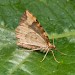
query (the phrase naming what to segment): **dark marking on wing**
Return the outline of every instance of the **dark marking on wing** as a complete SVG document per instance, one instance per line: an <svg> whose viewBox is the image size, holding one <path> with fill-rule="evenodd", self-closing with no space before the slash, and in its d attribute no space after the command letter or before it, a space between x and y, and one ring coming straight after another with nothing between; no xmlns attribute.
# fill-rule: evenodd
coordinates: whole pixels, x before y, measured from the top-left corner
<svg viewBox="0 0 75 75"><path fill-rule="evenodd" d="M33 22L31 26L28 26L35 31L37 33L47 42L49 42L49 39L42 26L37 22Z"/></svg>

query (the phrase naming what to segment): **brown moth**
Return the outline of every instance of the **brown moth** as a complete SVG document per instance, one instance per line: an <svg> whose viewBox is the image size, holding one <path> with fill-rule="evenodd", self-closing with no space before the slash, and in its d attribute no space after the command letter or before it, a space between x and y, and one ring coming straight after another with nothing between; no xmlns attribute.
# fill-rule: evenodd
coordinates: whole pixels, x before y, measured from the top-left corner
<svg viewBox="0 0 75 75"><path fill-rule="evenodd" d="M42 61L44 60L48 52L51 51L56 62L58 62L55 57L53 52L52 49L55 49L55 45L53 45L51 44L47 35L43 28L37 20L36 17L34 17L27 9L26 11L21 18L21 20L18 27L16 29L16 36L18 40L17 43L17 45L21 47L30 49L34 51L35 50L39 50L43 52L47 52L46 53Z"/></svg>

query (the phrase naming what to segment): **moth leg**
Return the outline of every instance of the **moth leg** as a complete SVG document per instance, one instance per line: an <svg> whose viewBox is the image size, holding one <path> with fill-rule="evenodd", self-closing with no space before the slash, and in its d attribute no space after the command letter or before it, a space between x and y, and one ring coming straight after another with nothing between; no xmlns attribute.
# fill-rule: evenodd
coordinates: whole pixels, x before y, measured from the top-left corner
<svg viewBox="0 0 75 75"><path fill-rule="evenodd" d="M60 54L64 55L68 55L56 49L54 50L57 50Z"/></svg>
<svg viewBox="0 0 75 75"><path fill-rule="evenodd" d="M43 58L40 62L44 61L44 60L46 57L49 51L48 49L47 51Z"/></svg>
<svg viewBox="0 0 75 75"><path fill-rule="evenodd" d="M53 51L51 50L49 51L51 51L55 61L58 63L60 63L56 58Z"/></svg>

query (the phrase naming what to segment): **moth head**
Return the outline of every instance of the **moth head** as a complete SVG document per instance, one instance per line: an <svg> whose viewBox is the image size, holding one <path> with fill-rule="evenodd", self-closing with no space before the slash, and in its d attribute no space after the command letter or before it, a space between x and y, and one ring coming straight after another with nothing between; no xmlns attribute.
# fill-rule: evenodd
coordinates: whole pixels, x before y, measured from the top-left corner
<svg viewBox="0 0 75 75"><path fill-rule="evenodd" d="M50 45L51 50L52 49L56 49L56 46L54 45Z"/></svg>
<svg viewBox="0 0 75 75"><path fill-rule="evenodd" d="M48 45L50 49L55 49L56 47L53 43L52 45L49 41Z"/></svg>

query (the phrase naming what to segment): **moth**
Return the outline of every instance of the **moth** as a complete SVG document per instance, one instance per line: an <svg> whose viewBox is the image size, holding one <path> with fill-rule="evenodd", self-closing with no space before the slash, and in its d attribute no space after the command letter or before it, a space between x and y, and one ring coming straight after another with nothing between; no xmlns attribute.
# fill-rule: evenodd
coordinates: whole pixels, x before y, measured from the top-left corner
<svg viewBox="0 0 75 75"><path fill-rule="evenodd" d="M42 58L42 62L45 58L47 54L47 53L51 51L55 60L55 61L59 63L59 61L57 61L54 55L53 50L54 49L56 48L54 44L51 44L48 37L46 32L45 32L43 28L37 20L35 16L34 16L27 10L26 10L21 18L19 25L18 27L17 25L16 31L17 45L24 48L31 49L30 51L33 50L31 51L39 50L43 52L46 52L46 55L45 53L43 60Z"/></svg>

